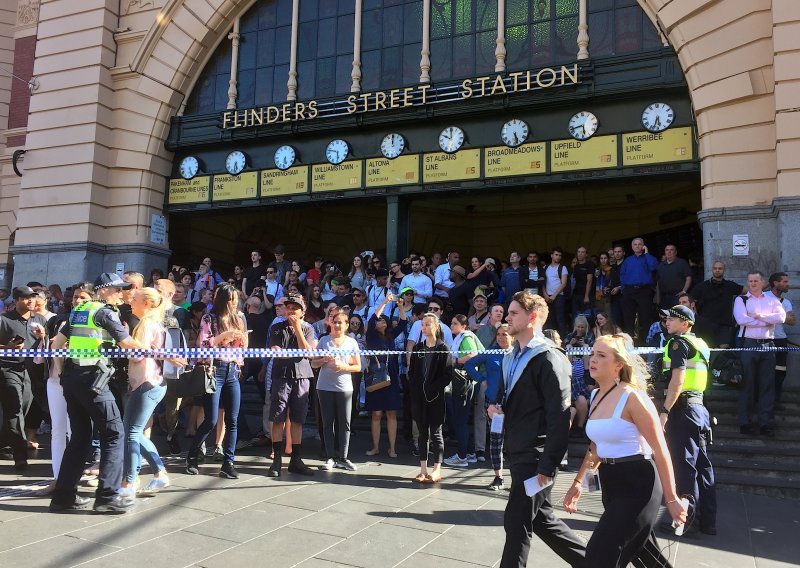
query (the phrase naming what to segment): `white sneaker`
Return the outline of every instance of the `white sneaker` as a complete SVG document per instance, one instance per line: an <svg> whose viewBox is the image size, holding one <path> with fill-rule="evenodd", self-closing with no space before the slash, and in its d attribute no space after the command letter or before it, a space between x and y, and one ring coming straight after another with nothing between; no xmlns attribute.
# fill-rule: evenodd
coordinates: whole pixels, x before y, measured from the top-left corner
<svg viewBox="0 0 800 568"><path fill-rule="evenodd" d="M339 469L344 469L350 471L356 471L357 467L348 459L341 459L335 462L335 467Z"/></svg>
<svg viewBox="0 0 800 568"><path fill-rule="evenodd" d="M477 455L474 453L468 453L466 456L466 460L469 464L473 464L478 462Z"/></svg>
<svg viewBox="0 0 800 568"><path fill-rule="evenodd" d="M329 458L321 467L321 469L328 471L332 470L335 467L336 463L334 459L333 458Z"/></svg>
<svg viewBox="0 0 800 568"><path fill-rule="evenodd" d="M469 462L465 459L459 457L458 454L454 454L454 455L448 458L444 459L444 463L450 467L454 467L465 468L469 466Z"/></svg>
<svg viewBox="0 0 800 568"><path fill-rule="evenodd" d="M156 494L160 491L170 486L170 480L165 474L157 478L152 478L148 484L137 492L137 495L144 496L152 496Z"/></svg>
<svg viewBox="0 0 800 568"><path fill-rule="evenodd" d="M117 493L121 497L126 499L129 498L135 498L136 494L136 487L132 484L127 487L120 487Z"/></svg>

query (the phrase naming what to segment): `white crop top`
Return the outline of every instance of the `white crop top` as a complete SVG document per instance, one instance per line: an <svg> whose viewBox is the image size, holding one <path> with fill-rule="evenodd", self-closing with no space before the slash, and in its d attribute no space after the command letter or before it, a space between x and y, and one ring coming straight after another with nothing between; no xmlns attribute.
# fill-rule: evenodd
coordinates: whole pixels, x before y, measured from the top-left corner
<svg viewBox="0 0 800 568"><path fill-rule="evenodd" d="M603 419L589 419L586 425L586 435L595 443L598 457L603 458L620 458L640 454L648 456L652 456L652 450L634 424L620 417L628 398L630 391L624 392L616 406L611 418ZM594 399L594 395L599 391L595 390L592 394L590 404ZM648 399L643 403L652 405L651 401ZM636 391L635 396L639 396Z"/></svg>

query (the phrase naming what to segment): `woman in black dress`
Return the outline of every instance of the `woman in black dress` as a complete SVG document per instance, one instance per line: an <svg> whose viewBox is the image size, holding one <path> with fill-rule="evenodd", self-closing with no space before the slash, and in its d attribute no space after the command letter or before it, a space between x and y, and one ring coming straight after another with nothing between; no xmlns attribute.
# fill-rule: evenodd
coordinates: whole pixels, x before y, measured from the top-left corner
<svg viewBox="0 0 800 568"><path fill-rule="evenodd" d="M413 481L424 483L434 483L441 480L441 465L444 455L444 443L442 431L445 415L445 388L452 380L452 362L448 348L443 339L438 316L431 312L424 314L422 321L422 341L415 344L411 357L408 375L410 391L412 416L417 424L419 431L420 472ZM432 470L428 473L428 454L431 443L434 456L434 464Z"/></svg>

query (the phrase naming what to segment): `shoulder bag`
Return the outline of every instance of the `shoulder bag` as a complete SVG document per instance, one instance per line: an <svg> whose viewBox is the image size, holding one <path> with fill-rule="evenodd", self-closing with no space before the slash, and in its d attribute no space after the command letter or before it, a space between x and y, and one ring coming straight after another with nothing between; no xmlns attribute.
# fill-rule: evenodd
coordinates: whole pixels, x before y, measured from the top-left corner
<svg viewBox="0 0 800 568"><path fill-rule="evenodd" d="M386 356L382 365L378 357L373 355L369 359L369 363L365 378L365 388L367 392L373 392L382 389L391 385L391 379L388 372L388 356Z"/></svg>

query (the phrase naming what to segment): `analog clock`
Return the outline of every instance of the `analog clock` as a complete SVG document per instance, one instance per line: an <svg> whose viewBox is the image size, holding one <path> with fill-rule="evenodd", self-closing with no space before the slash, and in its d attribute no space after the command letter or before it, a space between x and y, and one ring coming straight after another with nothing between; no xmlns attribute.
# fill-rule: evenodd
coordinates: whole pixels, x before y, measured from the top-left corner
<svg viewBox="0 0 800 568"><path fill-rule="evenodd" d="M187 156L180 162L179 169L180 175L185 179L191 179L196 176L200 168L200 164L198 158L191 156Z"/></svg>
<svg viewBox="0 0 800 568"><path fill-rule="evenodd" d="M668 104L659 102L655 102L647 106L642 113L641 120L643 126L650 132L660 132L665 130L671 126L674 120L675 116L673 108Z"/></svg>
<svg viewBox="0 0 800 568"><path fill-rule="evenodd" d="M586 111L581 111L570 118L568 127L571 136L578 140L586 140L595 134L598 128L598 120L596 116L590 112Z"/></svg>
<svg viewBox="0 0 800 568"><path fill-rule="evenodd" d="M331 164L337 165L343 162L349 153L350 149L349 144L345 141L341 139L336 139L329 143L326 149L326 157Z"/></svg>
<svg viewBox="0 0 800 568"><path fill-rule="evenodd" d="M405 147L405 140L402 135L395 133L390 133L383 138L380 148L383 155L389 159L393 159L399 156L403 151Z"/></svg>
<svg viewBox="0 0 800 568"><path fill-rule="evenodd" d="M440 148L447 153L453 153L457 151L462 147L465 140L465 136L463 131L460 127L452 126L444 129L440 134L438 140Z"/></svg>
<svg viewBox="0 0 800 568"><path fill-rule="evenodd" d="M294 148L288 145L284 145L275 150L274 159L275 165L281 170L286 170L294 165L296 158L296 153Z"/></svg>
<svg viewBox="0 0 800 568"><path fill-rule="evenodd" d="M240 174L245 168L247 164L247 157L242 151L236 150L226 156L225 166L228 173L235 176Z"/></svg>
<svg viewBox="0 0 800 568"><path fill-rule="evenodd" d="M504 124L501 130L501 139L508 147L516 147L524 143L528 136L529 130L527 123L519 119L512 119Z"/></svg>

